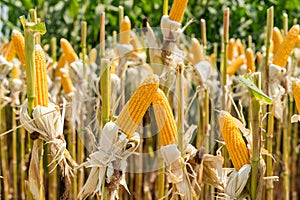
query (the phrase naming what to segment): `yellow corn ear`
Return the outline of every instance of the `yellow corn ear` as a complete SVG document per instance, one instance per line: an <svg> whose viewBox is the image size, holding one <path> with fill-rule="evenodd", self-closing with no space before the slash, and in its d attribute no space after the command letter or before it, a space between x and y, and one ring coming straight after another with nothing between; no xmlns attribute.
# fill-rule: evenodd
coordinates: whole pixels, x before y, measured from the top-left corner
<svg viewBox="0 0 300 200"><path fill-rule="evenodd" d="M245 54L244 46L239 38L238 40L237 38L236 43L236 47L238 52L238 56Z"/></svg>
<svg viewBox="0 0 300 200"><path fill-rule="evenodd" d="M250 158L248 150L244 141L241 133L235 123L235 119L227 112L221 110L221 114L219 116L219 122L221 130L221 133L224 140L234 167L237 171L243 166L250 163Z"/></svg>
<svg viewBox="0 0 300 200"><path fill-rule="evenodd" d="M120 31L120 38L119 42L120 44L124 44L129 45L130 43L130 37L131 25L130 18L129 20L128 16L125 16L121 24Z"/></svg>
<svg viewBox="0 0 300 200"><path fill-rule="evenodd" d="M36 96L34 104L36 106L38 105L47 107L48 105L48 90L47 77L46 62L46 58L45 53L42 47L38 44L36 45L35 46L35 59L36 73L36 77L35 86Z"/></svg>
<svg viewBox="0 0 300 200"><path fill-rule="evenodd" d="M0 55L5 55L7 51L9 44L10 43L6 40L2 42L0 48Z"/></svg>
<svg viewBox="0 0 300 200"><path fill-rule="evenodd" d="M154 113L161 140L161 145L165 146L169 144L177 144L177 136L178 136L176 123L170 106L169 102L164 93L161 89L158 89L154 99L152 103L153 105Z"/></svg>
<svg viewBox="0 0 300 200"><path fill-rule="evenodd" d="M247 73L251 72L255 72L255 63L254 56L253 52L251 48L247 48L246 51L246 57L247 71L246 69Z"/></svg>
<svg viewBox="0 0 300 200"><path fill-rule="evenodd" d="M261 52L257 52L256 55L256 62L257 66L260 66L262 62L263 57Z"/></svg>
<svg viewBox="0 0 300 200"><path fill-rule="evenodd" d="M300 82L299 80L294 82L293 82L292 86L294 101L295 99L297 110L298 110L298 114L300 114Z"/></svg>
<svg viewBox="0 0 300 200"><path fill-rule="evenodd" d="M10 42L5 54L5 57L8 62L11 62L16 53L13 43L14 42Z"/></svg>
<svg viewBox="0 0 300 200"><path fill-rule="evenodd" d="M62 70L61 73L61 81L63 88L65 94L69 94L69 93L73 92L73 86L72 82L70 78L69 71L67 70Z"/></svg>
<svg viewBox="0 0 300 200"><path fill-rule="evenodd" d="M57 64L55 71L55 75L56 77L60 77L61 75L60 69L61 71L62 67L63 69L64 67L67 62L65 54L63 53L60 57Z"/></svg>
<svg viewBox="0 0 300 200"><path fill-rule="evenodd" d="M89 63L96 63L97 55L97 49L96 48L92 48L89 54Z"/></svg>
<svg viewBox="0 0 300 200"><path fill-rule="evenodd" d="M240 67L242 65L245 63L245 57L244 55L240 55L239 57L232 62L230 66L228 66L227 70L227 74L230 76L234 75L235 73Z"/></svg>
<svg viewBox="0 0 300 200"><path fill-rule="evenodd" d="M228 46L228 60L232 61L234 59L235 45L236 47L235 42L235 41L232 37L229 41Z"/></svg>
<svg viewBox="0 0 300 200"><path fill-rule="evenodd" d="M300 48L300 34L298 37L297 43L297 47Z"/></svg>
<svg viewBox="0 0 300 200"><path fill-rule="evenodd" d="M273 54L277 54L276 53L280 45L283 41L283 38L280 30L276 27L273 28L272 36L273 46L274 44L273 50Z"/></svg>
<svg viewBox="0 0 300 200"><path fill-rule="evenodd" d="M203 60L204 58L203 59L203 54L201 50L201 46L198 40L199 39L193 38L192 37L191 43L190 52L193 56L191 60L192 64L194 65Z"/></svg>
<svg viewBox="0 0 300 200"><path fill-rule="evenodd" d="M158 78L155 76L151 76L147 78L146 78L144 82L138 87L124 107L120 113L116 121L115 122L120 128L127 136L127 137L131 137L138 126L141 122L145 113L150 105L150 103L154 100L156 92L157 92L159 84Z"/></svg>
<svg viewBox="0 0 300 200"><path fill-rule="evenodd" d="M13 44L14 47L17 55L23 67L24 72L26 70L25 57L25 41L23 36L22 33L17 30L13 30L11 37Z"/></svg>
<svg viewBox="0 0 300 200"><path fill-rule="evenodd" d="M11 77L12 79L16 78L20 78L21 74L20 67L18 65L14 65L11 72Z"/></svg>
<svg viewBox="0 0 300 200"><path fill-rule="evenodd" d="M279 47L273 59L273 64L277 65L281 67L285 67L287 63L288 58L290 55L298 39L299 31L299 24L295 25L290 29L288 33L285 37L283 41Z"/></svg>
<svg viewBox="0 0 300 200"><path fill-rule="evenodd" d="M75 61L79 59L78 56L72 46L69 42L69 41L64 38L61 38L60 43L62 50L65 55L66 58L65 58L68 63L70 64Z"/></svg>
<svg viewBox="0 0 300 200"><path fill-rule="evenodd" d="M180 23L181 23L184 15L184 12L188 2L188 0L174 0L174 2L171 9L169 16L170 19L174 21L176 21Z"/></svg>

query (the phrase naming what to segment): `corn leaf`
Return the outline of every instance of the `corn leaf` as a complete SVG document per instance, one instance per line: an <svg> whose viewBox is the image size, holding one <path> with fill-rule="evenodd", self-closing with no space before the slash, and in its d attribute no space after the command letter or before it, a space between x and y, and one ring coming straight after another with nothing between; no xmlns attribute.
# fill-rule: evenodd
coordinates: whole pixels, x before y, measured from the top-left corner
<svg viewBox="0 0 300 200"><path fill-rule="evenodd" d="M272 99L268 96L260 89L254 84L252 79L251 76L247 75L243 76L239 76L239 81L244 84L248 88L250 92L256 99L260 101L268 104L272 104L273 103Z"/></svg>

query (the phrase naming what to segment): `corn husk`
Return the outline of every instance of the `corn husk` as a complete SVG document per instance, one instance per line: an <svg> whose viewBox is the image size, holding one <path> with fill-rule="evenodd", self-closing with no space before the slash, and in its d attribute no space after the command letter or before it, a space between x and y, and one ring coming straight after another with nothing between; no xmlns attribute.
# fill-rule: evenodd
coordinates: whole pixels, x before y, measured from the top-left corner
<svg viewBox="0 0 300 200"><path fill-rule="evenodd" d="M79 199L85 199L89 196L97 193L102 196L103 192L103 188L104 180L108 184L112 183L118 186L120 184L124 186L127 191L128 191L125 179L125 173L127 165L127 159L137 148L140 142L139 134L135 133L131 138L127 138L125 134L121 132L119 128L116 124L112 122L108 122L104 127L101 135L99 144L96 151L90 154L86 162L82 163L79 167L91 168L91 172L85 184L79 193L78 196ZM114 186L110 192L109 190L110 199L118 198L118 189ZM114 176L116 170L121 172L121 176Z"/></svg>

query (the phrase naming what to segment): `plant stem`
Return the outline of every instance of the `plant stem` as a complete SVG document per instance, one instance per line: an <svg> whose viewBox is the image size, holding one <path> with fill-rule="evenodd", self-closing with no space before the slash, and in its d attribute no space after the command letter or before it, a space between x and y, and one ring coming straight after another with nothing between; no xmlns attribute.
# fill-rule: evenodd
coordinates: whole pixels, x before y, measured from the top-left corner
<svg viewBox="0 0 300 200"><path fill-rule="evenodd" d="M165 170L164 161L161 157L158 162L159 162L158 164L159 168L157 173L158 173L156 180L158 194L156 199L160 199L164 196L165 188ZM161 139L158 133L157 136L157 147L160 148L161 146Z"/></svg>
<svg viewBox="0 0 300 200"><path fill-rule="evenodd" d="M12 140L12 151L13 149L12 159L13 177L13 195L14 199L17 199L18 197L18 170L17 153L17 134L18 134L16 129L17 125L15 109L14 106L11 111L12 115L12 129L15 129L12 134L13 139Z"/></svg>
<svg viewBox="0 0 300 200"><path fill-rule="evenodd" d="M178 66L177 73L177 78L176 83L177 83L176 87L178 102L177 100L178 106L177 105L178 111L177 120L178 138L178 147L181 153L183 153L184 149L183 145L184 129L184 91L183 80L184 66L183 64L179 64Z"/></svg>
<svg viewBox="0 0 300 200"><path fill-rule="evenodd" d="M225 111L226 109L226 88L227 82L226 84L227 74L228 56L228 50L229 32L229 12L230 12L229 8L227 8L224 10L223 27L223 42L224 52L222 62L223 63L221 73L222 71L222 76L223 92L222 107Z"/></svg>
<svg viewBox="0 0 300 200"><path fill-rule="evenodd" d="M260 118L260 104L258 100L252 95L251 98L251 112L252 120L251 118L252 132L252 142L253 140L251 167L252 167L251 174L251 187L250 189L251 199L256 200L259 175L259 161L260 159L261 141ZM254 83L259 89L261 84L260 78L260 74L254 74Z"/></svg>
<svg viewBox="0 0 300 200"><path fill-rule="evenodd" d="M206 57L207 44L206 29L206 23L205 19L201 19L200 21L201 25L201 34L202 38L203 52L204 57Z"/></svg>
<svg viewBox="0 0 300 200"><path fill-rule="evenodd" d="M55 61L56 63L57 57L56 59L57 56L57 52L56 54L57 48L57 43L56 45L57 41L56 37L52 37L51 40L51 57L54 63Z"/></svg>
<svg viewBox="0 0 300 200"><path fill-rule="evenodd" d="M119 6L119 29L121 29L121 25L124 18L124 10L123 6Z"/></svg>
<svg viewBox="0 0 300 200"><path fill-rule="evenodd" d="M168 0L164 0L163 3L163 15L168 15Z"/></svg>
<svg viewBox="0 0 300 200"><path fill-rule="evenodd" d="M81 45L83 66L83 77L87 78L86 77L86 45L87 29L87 23L86 21L82 21L81 24Z"/></svg>
<svg viewBox="0 0 300 200"><path fill-rule="evenodd" d="M107 59L101 59L101 70L100 86L102 101L102 113L101 111L102 117L102 126L103 126L108 122L110 121L110 93L111 95L110 86L110 69L109 60Z"/></svg>
<svg viewBox="0 0 300 200"><path fill-rule="evenodd" d="M266 49L265 64L265 73L264 75L265 79L265 83L264 90L265 94L268 94L269 84L269 71L270 53L270 47L272 39L272 33L274 21L273 6L267 10L267 23L266 38L266 42L265 40L266 45Z"/></svg>
<svg viewBox="0 0 300 200"><path fill-rule="evenodd" d="M0 181L1 183L3 180L4 195L4 199L9 199L10 194L9 193L9 183L8 181L10 177L9 174L8 158L7 151L8 153L7 140L7 135L5 135L0 138L0 143L1 149L0 147L1 161L1 170L3 178ZM0 133L2 133L6 131L6 120L5 107L1 108L0 109Z"/></svg>

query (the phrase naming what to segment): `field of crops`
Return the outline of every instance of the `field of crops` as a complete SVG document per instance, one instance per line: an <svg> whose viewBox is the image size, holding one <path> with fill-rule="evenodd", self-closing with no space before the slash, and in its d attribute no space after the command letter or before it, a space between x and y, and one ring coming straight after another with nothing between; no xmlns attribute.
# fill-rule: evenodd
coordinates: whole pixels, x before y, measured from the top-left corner
<svg viewBox="0 0 300 200"><path fill-rule="evenodd" d="M299 18L290 19L288 12L281 13L283 21L275 21L278 17L273 6L269 7L261 14L265 19L257 19L256 23L264 23L260 32L248 32L239 38L231 27L234 22L230 6L218 11L222 18L219 36L211 36L216 31L206 18L188 20L186 16L187 10L189 16L195 1L182 0L162 1L161 5L163 13L155 13L160 19L159 24L153 24L145 17L140 28L134 28L132 19L137 17L125 10L123 6L111 7L119 14L114 16L106 12L99 12L96 29L83 19L64 36L59 27L55 36L55 25L47 24L41 7L30 9L15 22L8 23L10 15L0 1L0 175L0 199L122 199L154 200L164 199L187 200L228 199L270 200L274 199L299 200L300 160L299 156L300 86L300 33ZM189 27L196 23L200 26L190 35ZM116 20L118 24L118 30L110 31ZM70 8L77 8L76 1L71 1ZM208 41L213 38L220 41Z"/></svg>

